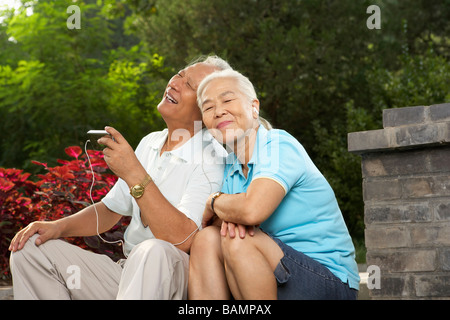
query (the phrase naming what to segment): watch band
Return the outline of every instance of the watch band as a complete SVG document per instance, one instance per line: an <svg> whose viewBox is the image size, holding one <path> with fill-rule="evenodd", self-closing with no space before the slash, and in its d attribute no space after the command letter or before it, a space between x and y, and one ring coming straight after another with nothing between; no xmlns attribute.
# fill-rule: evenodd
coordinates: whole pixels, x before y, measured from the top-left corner
<svg viewBox="0 0 450 320"><path fill-rule="evenodd" d="M152 180L151 176L148 174L147 174L144 180L141 184L141 185L144 189Z"/></svg>
<svg viewBox="0 0 450 320"><path fill-rule="evenodd" d="M151 177L148 173L142 183L135 185L134 186L130 188L130 194L136 199L137 199L141 198L145 191L145 187L152 181Z"/></svg>
<svg viewBox="0 0 450 320"><path fill-rule="evenodd" d="M211 208L214 213L215 213L214 208L214 203L217 198L224 193L222 192L216 192L213 196L211 200Z"/></svg>

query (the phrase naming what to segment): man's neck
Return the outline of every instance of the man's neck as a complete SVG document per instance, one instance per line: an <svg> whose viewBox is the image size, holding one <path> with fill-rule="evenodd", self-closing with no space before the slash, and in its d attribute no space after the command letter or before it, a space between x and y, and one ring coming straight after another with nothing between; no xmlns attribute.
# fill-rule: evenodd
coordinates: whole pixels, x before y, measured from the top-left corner
<svg viewBox="0 0 450 320"><path fill-rule="evenodd" d="M180 147L192 138L196 133L202 129L201 125L199 126L194 124L194 126L178 127L168 125L168 137L165 143L165 151L170 151L176 149Z"/></svg>

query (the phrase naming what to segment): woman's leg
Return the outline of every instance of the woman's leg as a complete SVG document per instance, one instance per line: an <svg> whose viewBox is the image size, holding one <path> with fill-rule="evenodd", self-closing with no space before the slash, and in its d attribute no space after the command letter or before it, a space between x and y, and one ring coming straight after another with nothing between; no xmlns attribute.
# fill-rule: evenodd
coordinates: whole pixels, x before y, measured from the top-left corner
<svg viewBox="0 0 450 320"><path fill-rule="evenodd" d="M280 260L284 254L280 247L265 233L257 229L254 236L246 236L243 240L239 237L231 238L228 235L221 240L224 262L229 285L234 298L237 299L255 300L262 299L277 299L277 284L274 272Z"/></svg>
<svg viewBox="0 0 450 320"><path fill-rule="evenodd" d="M221 247L221 239L219 227L210 226L199 232L195 237L192 244L190 252L190 262L188 288L188 298L192 300L208 299L213 300L230 299L230 292L228 286L224 268L223 257Z"/></svg>

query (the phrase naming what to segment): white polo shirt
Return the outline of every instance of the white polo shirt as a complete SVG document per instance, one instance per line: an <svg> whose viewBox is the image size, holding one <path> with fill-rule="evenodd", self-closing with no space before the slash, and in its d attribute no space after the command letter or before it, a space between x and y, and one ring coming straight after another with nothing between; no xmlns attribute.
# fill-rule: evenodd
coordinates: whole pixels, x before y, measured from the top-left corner
<svg viewBox="0 0 450 320"><path fill-rule="evenodd" d="M179 148L172 151L166 151L160 156L161 149L167 139L168 129L151 133L142 139L135 151L137 157L165 198L175 207L196 223L200 227L207 197L212 193L221 190L224 168L225 158L227 154L225 150L211 135L206 129L201 130ZM124 236L126 255L130 252L134 246L147 239L155 238L150 228L144 226L140 218L140 209L136 201L130 194L129 188L124 180L119 179L102 201L109 209L119 214L132 217Z"/></svg>

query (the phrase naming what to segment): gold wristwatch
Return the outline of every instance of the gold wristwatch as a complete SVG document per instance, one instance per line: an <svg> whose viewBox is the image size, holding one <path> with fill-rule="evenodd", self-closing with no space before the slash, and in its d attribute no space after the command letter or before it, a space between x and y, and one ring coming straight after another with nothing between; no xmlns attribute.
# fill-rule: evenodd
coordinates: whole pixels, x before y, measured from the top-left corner
<svg viewBox="0 0 450 320"><path fill-rule="evenodd" d="M224 193L222 192L218 191L220 192L216 192L212 195L211 202L211 208L214 213L215 213L214 208L214 203L217 198Z"/></svg>
<svg viewBox="0 0 450 320"><path fill-rule="evenodd" d="M148 173L144 180L141 184L134 185L134 186L130 188L130 193L135 199L139 199L144 194L145 188L152 180L149 174Z"/></svg>

